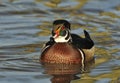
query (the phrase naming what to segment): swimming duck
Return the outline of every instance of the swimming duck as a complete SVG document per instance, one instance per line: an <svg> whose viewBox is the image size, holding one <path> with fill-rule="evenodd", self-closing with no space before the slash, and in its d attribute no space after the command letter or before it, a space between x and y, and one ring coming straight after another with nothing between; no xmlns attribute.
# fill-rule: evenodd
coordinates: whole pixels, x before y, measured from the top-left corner
<svg viewBox="0 0 120 83"><path fill-rule="evenodd" d="M79 36L76 34L71 33L70 23L66 20L55 20L53 23L52 33L52 37L50 37L50 41L47 42L44 47L41 54L40 60L41 62L50 63L58 63L73 64L71 63L75 64L80 63L84 64L84 63L89 61L93 59L94 57L94 43L92 39L90 37L89 33L85 30L84 29L85 38L83 38Z"/></svg>

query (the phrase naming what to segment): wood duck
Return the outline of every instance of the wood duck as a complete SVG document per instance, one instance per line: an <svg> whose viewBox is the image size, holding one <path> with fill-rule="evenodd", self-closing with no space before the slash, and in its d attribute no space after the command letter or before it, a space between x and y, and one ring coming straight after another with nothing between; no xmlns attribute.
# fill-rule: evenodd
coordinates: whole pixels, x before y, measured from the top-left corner
<svg viewBox="0 0 120 83"><path fill-rule="evenodd" d="M84 29L85 38L83 38L77 35L70 32L71 31L70 27L70 23L66 20L55 20L53 23L52 33L52 37L50 37L50 41L47 42L44 47L41 54L40 60L41 62L50 63L60 63L71 64L75 64L79 63L84 64L86 62L91 61L94 57L94 43L90 37L89 33L85 30Z"/></svg>

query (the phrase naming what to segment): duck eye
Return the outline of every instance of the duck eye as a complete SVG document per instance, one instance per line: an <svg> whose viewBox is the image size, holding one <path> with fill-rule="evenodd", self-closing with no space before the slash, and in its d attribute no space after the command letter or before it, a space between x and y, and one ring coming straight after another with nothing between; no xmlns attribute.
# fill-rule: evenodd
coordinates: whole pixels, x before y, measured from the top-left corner
<svg viewBox="0 0 120 83"><path fill-rule="evenodd" d="M66 29L64 28L66 27L62 26L62 30Z"/></svg>

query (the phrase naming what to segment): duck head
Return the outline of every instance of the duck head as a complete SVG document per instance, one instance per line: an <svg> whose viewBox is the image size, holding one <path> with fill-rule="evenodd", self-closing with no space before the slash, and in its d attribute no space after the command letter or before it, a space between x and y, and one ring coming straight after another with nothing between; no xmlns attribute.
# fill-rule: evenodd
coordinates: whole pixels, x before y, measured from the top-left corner
<svg viewBox="0 0 120 83"><path fill-rule="evenodd" d="M52 36L55 42L58 43L62 43L69 42L73 39L71 39L70 30L70 23L68 21L64 20L55 20L53 23Z"/></svg>

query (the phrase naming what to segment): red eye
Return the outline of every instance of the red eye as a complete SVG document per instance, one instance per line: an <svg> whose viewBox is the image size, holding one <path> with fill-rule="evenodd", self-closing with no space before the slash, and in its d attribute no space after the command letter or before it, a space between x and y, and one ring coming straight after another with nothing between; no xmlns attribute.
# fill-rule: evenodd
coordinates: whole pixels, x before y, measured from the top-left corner
<svg viewBox="0 0 120 83"><path fill-rule="evenodd" d="M66 27L62 26L62 30L66 29L64 28Z"/></svg>

